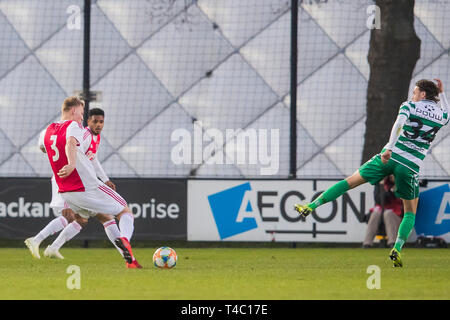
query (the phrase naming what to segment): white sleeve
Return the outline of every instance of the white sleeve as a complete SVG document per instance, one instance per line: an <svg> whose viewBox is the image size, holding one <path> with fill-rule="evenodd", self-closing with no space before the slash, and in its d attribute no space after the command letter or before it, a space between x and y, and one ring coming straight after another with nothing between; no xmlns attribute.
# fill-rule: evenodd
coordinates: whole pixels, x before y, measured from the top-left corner
<svg viewBox="0 0 450 320"><path fill-rule="evenodd" d="M397 141L403 127L407 119L407 115L400 113L402 114L399 114L392 128L389 141L385 148L389 150L392 150Z"/></svg>
<svg viewBox="0 0 450 320"><path fill-rule="evenodd" d="M443 92L439 94L440 103L441 107L444 112L444 113L448 113L449 107L448 102L446 96L444 92Z"/></svg>
<svg viewBox="0 0 450 320"><path fill-rule="evenodd" d="M44 140L47 127L46 129L42 130L39 136L38 143L38 145L42 152L44 152L45 149Z"/></svg>
<svg viewBox="0 0 450 320"><path fill-rule="evenodd" d="M107 175L101 165L97 158L97 156L95 156L91 161L95 170L97 177L104 182L109 181L109 179Z"/></svg>
<svg viewBox="0 0 450 320"><path fill-rule="evenodd" d="M89 149L92 139L92 135L89 130L85 129L83 130L83 134L82 149L85 154Z"/></svg>
<svg viewBox="0 0 450 320"><path fill-rule="evenodd" d="M68 126L66 133L66 138L68 138L71 136L75 138L78 142L78 146L82 144L83 142L83 137L84 131L80 125L75 121L71 121L73 122Z"/></svg>

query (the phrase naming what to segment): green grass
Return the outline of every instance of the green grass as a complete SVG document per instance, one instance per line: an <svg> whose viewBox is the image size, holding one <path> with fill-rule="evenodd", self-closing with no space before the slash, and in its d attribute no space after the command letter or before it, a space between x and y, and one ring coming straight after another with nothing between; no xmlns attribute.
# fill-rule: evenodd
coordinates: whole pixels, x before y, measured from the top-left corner
<svg viewBox="0 0 450 320"><path fill-rule="evenodd" d="M60 250L66 260L52 260L43 257L39 260L32 258L26 248L0 248L0 299L134 299L207 300L211 299L228 300L255 300L352 299L450 299L450 249L425 249L407 248L402 251L405 268L393 268L388 258L389 249L329 248L175 248L179 256L177 266L170 270L159 270L152 265L152 256L155 248L136 248L134 253L145 269L137 270L126 269L123 261L115 249L95 248L84 249L68 248ZM70 274L66 273L68 265L78 265L81 271L81 289L69 290L65 284ZM367 289L367 279L372 275L366 272L370 265L377 265L381 271L381 289Z"/></svg>

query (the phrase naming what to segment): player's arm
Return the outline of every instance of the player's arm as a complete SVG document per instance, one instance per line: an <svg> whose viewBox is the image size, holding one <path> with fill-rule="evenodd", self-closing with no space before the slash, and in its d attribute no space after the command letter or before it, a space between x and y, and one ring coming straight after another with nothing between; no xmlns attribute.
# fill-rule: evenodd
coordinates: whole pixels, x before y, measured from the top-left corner
<svg viewBox="0 0 450 320"><path fill-rule="evenodd" d="M449 108L449 104L447 100L446 96L444 92L443 92L439 94L439 98L441 102L441 106L445 113L448 113Z"/></svg>
<svg viewBox="0 0 450 320"><path fill-rule="evenodd" d="M68 160L68 164L63 167L58 173L58 176L62 178L68 177L73 171L74 170L76 165L77 149L78 142L76 138L72 136L69 136L67 140L65 148L66 155Z"/></svg>
<svg viewBox="0 0 450 320"><path fill-rule="evenodd" d="M97 156L95 156L91 161L95 170L97 177L109 187L114 190L116 190L116 188L115 184L110 181L106 173L98 160Z"/></svg>
<svg viewBox="0 0 450 320"><path fill-rule="evenodd" d="M394 147L397 141L403 127L408 117L405 113L401 112L400 112L391 130L390 138L388 144L386 145L386 149L381 156L381 160L385 165L389 160L391 156L393 147Z"/></svg>
<svg viewBox="0 0 450 320"><path fill-rule="evenodd" d="M38 145L40 149L43 153L46 153L45 144L44 146L44 141L46 130L45 128L44 130L42 130L39 136L38 143Z"/></svg>
<svg viewBox="0 0 450 320"><path fill-rule="evenodd" d="M449 104L445 94L444 92L444 88L441 80L439 79L434 79L437 83L437 84L439 91L439 98L441 103L441 107L445 113L448 113L449 108Z"/></svg>

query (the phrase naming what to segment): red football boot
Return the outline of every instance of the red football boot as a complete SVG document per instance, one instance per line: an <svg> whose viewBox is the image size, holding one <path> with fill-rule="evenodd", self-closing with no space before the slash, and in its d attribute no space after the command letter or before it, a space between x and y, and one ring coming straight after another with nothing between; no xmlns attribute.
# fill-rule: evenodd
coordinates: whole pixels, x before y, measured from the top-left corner
<svg viewBox="0 0 450 320"><path fill-rule="evenodd" d="M126 263L126 267L130 269L138 268L139 269L144 268L136 261L138 260L135 260L131 263Z"/></svg>
<svg viewBox="0 0 450 320"><path fill-rule="evenodd" d="M122 250L124 259L125 259L127 264L132 264L134 259L130 243L129 242L125 237L120 237L115 239L115 244Z"/></svg>

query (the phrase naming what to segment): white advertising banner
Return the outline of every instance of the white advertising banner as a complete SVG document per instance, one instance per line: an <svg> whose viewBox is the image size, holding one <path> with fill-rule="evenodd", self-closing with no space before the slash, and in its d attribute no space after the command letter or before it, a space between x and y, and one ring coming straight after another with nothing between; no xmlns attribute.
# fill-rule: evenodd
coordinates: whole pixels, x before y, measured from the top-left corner
<svg viewBox="0 0 450 320"><path fill-rule="evenodd" d="M352 190L335 200L322 206L305 219L301 218L293 208L295 203L302 203L309 202L337 181L271 180L188 180L188 241L282 241L295 242L362 242L368 225L364 221L364 216L374 204L373 187L368 183Z"/></svg>

